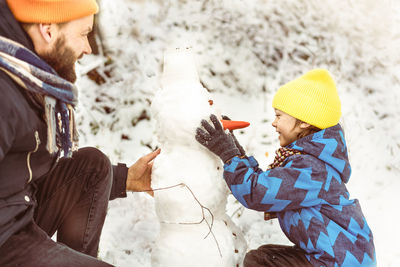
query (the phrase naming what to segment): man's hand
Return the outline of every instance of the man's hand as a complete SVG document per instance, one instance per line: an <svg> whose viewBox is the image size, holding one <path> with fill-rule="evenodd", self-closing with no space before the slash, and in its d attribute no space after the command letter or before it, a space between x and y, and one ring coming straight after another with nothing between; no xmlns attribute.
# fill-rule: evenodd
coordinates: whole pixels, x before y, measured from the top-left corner
<svg viewBox="0 0 400 267"><path fill-rule="evenodd" d="M138 160L130 167L128 171L128 175L126 185L126 190L129 191L141 192L145 191L152 196L154 196L151 186L151 173L153 164L153 160L159 155L161 150L158 149L142 157Z"/></svg>
<svg viewBox="0 0 400 267"><path fill-rule="evenodd" d="M213 124L213 126L209 124L206 120L202 120L201 123L205 130L201 128L196 128L196 140L215 154L221 158L224 163L225 163L229 160L235 156L240 155L239 149L237 148L231 135L226 134L216 116L213 113L210 117Z"/></svg>

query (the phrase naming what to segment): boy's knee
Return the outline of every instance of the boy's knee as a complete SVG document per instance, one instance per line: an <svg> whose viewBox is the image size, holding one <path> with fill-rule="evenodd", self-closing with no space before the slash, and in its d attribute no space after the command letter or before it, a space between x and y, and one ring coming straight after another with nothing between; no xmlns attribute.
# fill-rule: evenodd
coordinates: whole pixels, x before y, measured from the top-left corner
<svg viewBox="0 0 400 267"><path fill-rule="evenodd" d="M250 250L245 256L243 263L244 267L256 266L258 266L254 264L256 263L260 262L257 260L259 255L258 256L257 250Z"/></svg>

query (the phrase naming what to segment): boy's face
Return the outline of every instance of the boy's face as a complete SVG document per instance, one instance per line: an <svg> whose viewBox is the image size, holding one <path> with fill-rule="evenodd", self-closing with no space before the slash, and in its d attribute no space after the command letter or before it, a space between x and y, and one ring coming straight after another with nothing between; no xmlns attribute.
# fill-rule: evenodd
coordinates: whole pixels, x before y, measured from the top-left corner
<svg viewBox="0 0 400 267"><path fill-rule="evenodd" d="M278 132L279 136L280 146L284 147L297 140L297 138L298 134L302 132L303 130L300 126L300 124L296 124L297 119L277 109L275 109L275 119L272 124L272 126L276 128L276 132Z"/></svg>

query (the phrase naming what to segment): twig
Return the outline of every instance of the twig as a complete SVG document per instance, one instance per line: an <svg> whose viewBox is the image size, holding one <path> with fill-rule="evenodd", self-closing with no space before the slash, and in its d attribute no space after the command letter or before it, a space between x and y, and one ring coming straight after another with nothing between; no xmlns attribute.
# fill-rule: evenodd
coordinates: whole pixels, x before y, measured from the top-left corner
<svg viewBox="0 0 400 267"><path fill-rule="evenodd" d="M182 186L189 190L189 191L195 200L199 205L201 207L202 215L203 218L198 222L180 222L176 224L178 224L185 225L196 224L200 224L205 221L209 229L209 231L205 237L203 238L206 239L210 234L211 233L217 246L220 255L222 258L222 253L218 242L212 230L212 229L214 222L214 216L210 209L201 204L201 203L195 195L193 191L185 183L181 183L176 185L160 188L149 190L144 190L139 192L145 192L158 191L171 189L177 187ZM204 210L207 210L211 216L211 226L210 224L206 218ZM166 223L171 223L169 222L163 222Z"/></svg>
<svg viewBox="0 0 400 267"><path fill-rule="evenodd" d="M235 210L230 217L233 218L236 213L238 213L238 212L243 210L244 208L245 207L241 206Z"/></svg>

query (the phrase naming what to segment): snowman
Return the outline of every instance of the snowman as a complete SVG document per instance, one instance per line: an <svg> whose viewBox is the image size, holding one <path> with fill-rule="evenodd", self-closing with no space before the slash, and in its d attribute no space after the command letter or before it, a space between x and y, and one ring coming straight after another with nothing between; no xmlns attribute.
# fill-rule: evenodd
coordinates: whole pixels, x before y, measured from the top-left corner
<svg viewBox="0 0 400 267"><path fill-rule="evenodd" d="M181 266L233 267L241 266L247 247L246 242L239 228L234 224L226 213L226 206L229 190L223 178L223 168L221 160L198 143L195 139L195 132L202 119L207 119L212 114L221 115L207 90L200 83L193 54L188 48L170 50L165 53L164 60L164 69L162 77L162 88L157 92L152 104L152 115L155 121L156 135L162 152L154 161L152 173L152 188L155 189L154 196L156 213L160 223L160 232L152 252L152 266L174 267Z"/></svg>

